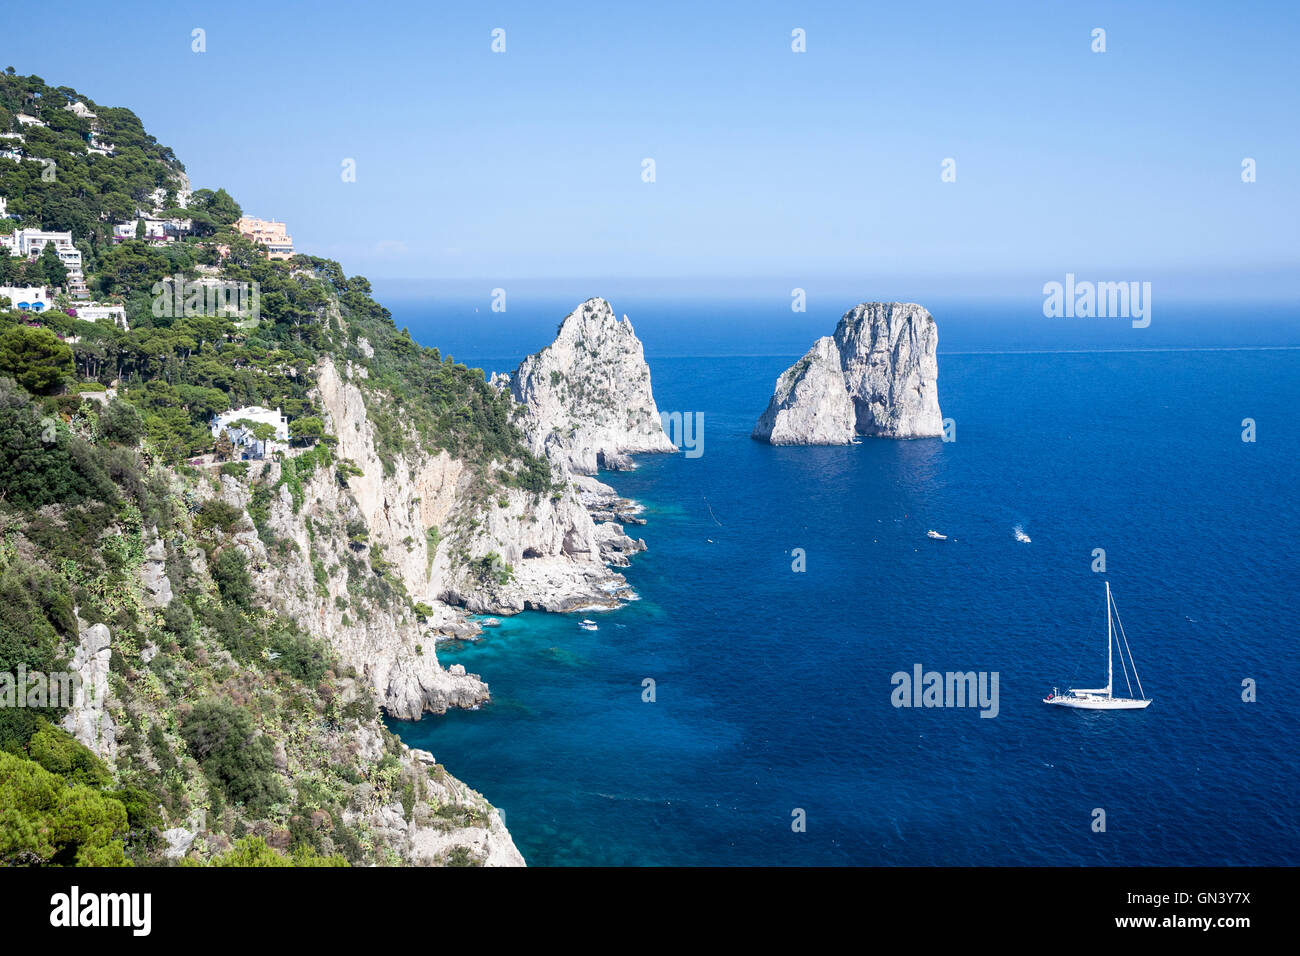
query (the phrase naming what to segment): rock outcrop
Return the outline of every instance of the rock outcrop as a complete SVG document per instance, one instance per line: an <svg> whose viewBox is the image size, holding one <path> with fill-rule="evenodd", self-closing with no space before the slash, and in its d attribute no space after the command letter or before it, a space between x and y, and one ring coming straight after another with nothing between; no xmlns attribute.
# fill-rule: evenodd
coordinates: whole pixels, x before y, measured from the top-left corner
<svg viewBox="0 0 1300 956"><path fill-rule="evenodd" d="M592 297L564 319L552 344L524 360L510 380L511 396L527 410L523 425L532 453L545 456L572 474L593 475L598 469L621 470L631 467L630 453L670 453L677 450L664 431L651 389L650 376L641 344L626 316L619 322L607 300Z"/></svg>
<svg viewBox="0 0 1300 956"><path fill-rule="evenodd" d="M74 700L63 720L63 727L79 741L108 762L113 764L117 751L116 725L106 705L109 688L110 660L112 650L110 629L102 623L87 625L79 621L79 633L69 668L78 677Z"/></svg>
<svg viewBox="0 0 1300 956"><path fill-rule="evenodd" d="M928 311L915 303L864 303L853 308L840 319L833 337L823 337L778 379L772 399L755 427L751 437L774 444L848 444L857 435L894 438L936 437L942 435L943 425L937 395L937 325Z"/></svg>
<svg viewBox="0 0 1300 956"><path fill-rule="evenodd" d="M165 569L166 549L163 541L157 537L155 529L152 542L145 551L145 562L142 568L142 578L146 593L146 603L155 608L165 607L173 598L173 590Z"/></svg>
<svg viewBox="0 0 1300 956"><path fill-rule="evenodd" d="M471 860L482 866L522 866L526 864L505 826L502 814L479 793L448 773L428 751L410 748L401 743L400 758L404 766L413 769L418 780L418 798L409 809L399 801L373 804L362 811L349 811L344 818L352 823L363 822L367 829L416 865L441 865L458 862L463 865ZM358 742L363 755L376 760L383 756L386 748L376 732L362 731ZM465 855L458 861L457 853Z"/></svg>
<svg viewBox="0 0 1300 956"><path fill-rule="evenodd" d="M491 384L518 397L517 414L532 449L550 459L550 487L531 491L500 479L499 462L475 462L413 442L383 458L368 403L388 399L370 386L367 360L375 350L360 338L356 360L320 356L314 369L314 395L334 444L331 461L348 467L320 466L308 450L293 449L196 487L194 509L213 496L241 514L212 544L243 552L258 605L292 620L331 646L349 675L335 705L342 711L352 699L373 698L393 717L418 720L424 713L476 707L489 699L488 683L459 665L443 668L435 652L440 639L478 635L479 627L468 614L616 607L636 597L618 570L646 545L623 527L642 523L639 506L589 475L598 468L626 464L629 453L675 451L662 428L640 342L627 321L618 322L606 302L592 299L566 318L553 345L526 360L512 379L496 376ZM346 819L411 863L473 861L495 866L523 863L498 810L423 753L402 746L396 755L417 796L413 806L363 788ZM162 610L183 583L168 577L168 558L202 579L210 558L191 536L175 531L164 541L150 528L137 574L141 605ZM98 752L110 758L116 731L104 706L82 708L69 715L69 728ZM75 665L91 685L108 680L109 634L102 624L83 631ZM167 855L209 854L220 849L187 824L168 830ZM347 733L362 758L375 762L385 755L377 724L362 723ZM297 758L279 753L276 770L290 774Z"/></svg>
<svg viewBox="0 0 1300 956"><path fill-rule="evenodd" d="M853 402L846 389L840 354L831 336L824 336L797 362L780 376L769 405L755 427L753 436L775 444L850 444L854 435L855 413Z"/></svg>

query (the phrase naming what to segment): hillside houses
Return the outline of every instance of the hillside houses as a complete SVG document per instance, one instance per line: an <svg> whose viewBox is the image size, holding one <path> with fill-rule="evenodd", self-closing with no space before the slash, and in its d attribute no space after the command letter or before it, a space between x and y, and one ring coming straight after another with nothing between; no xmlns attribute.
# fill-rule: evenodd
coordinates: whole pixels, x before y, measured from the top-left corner
<svg viewBox="0 0 1300 956"><path fill-rule="evenodd" d="M24 286L0 285L0 300L8 299L10 308L37 314L50 311L57 308L56 298L48 288L40 286ZM124 331L130 331L126 315L125 306L119 303L81 302L64 310L71 317L91 322L110 320Z"/></svg>
<svg viewBox="0 0 1300 956"><path fill-rule="evenodd" d="M9 299L10 307L22 311L29 311L38 313L52 308L54 300L49 294L49 290L43 287L23 286L6 286L0 285L0 299Z"/></svg>
<svg viewBox="0 0 1300 956"><path fill-rule="evenodd" d="M68 270L68 289L73 298L86 298L89 294L83 271L82 254L74 245L71 232L59 232L34 229L21 229L10 235L0 235L0 250L5 250L11 256L35 259L41 254L47 244L53 243L60 259Z"/></svg>
<svg viewBox="0 0 1300 956"><path fill-rule="evenodd" d="M74 308L68 310L73 317L92 322L109 319L125 331L130 331L124 306L120 304L91 302L88 303L80 303Z"/></svg>
<svg viewBox="0 0 1300 956"><path fill-rule="evenodd" d="M292 239L287 233L286 223L273 220L268 221L253 217L243 216L235 224L235 229L241 236L265 247L269 259L290 259L294 255Z"/></svg>
<svg viewBox="0 0 1300 956"><path fill-rule="evenodd" d="M290 438L287 418L279 408L272 410L257 405L230 410L213 417L211 421L211 434L217 439L224 432L233 445L236 457L245 460L257 460L263 458L267 453L286 446ZM265 425L273 429L273 437L264 441L257 439L253 425Z"/></svg>
<svg viewBox="0 0 1300 956"><path fill-rule="evenodd" d="M164 219L141 217L134 220L117 224L113 227L113 242L117 243L137 238L138 224L143 223L144 239L152 243L167 243L177 241L192 230L192 219Z"/></svg>

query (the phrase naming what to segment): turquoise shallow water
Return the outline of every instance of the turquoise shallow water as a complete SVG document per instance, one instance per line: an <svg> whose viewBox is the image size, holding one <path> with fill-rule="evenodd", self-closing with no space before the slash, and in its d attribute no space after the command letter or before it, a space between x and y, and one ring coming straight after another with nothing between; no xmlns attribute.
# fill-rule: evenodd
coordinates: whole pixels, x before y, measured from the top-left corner
<svg viewBox="0 0 1300 956"><path fill-rule="evenodd" d="M942 356L940 386L944 414L957 420L956 443L868 441L849 448L772 449L747 438L776 377L794 356L650 360L659 407L705 414L705 455L645 457L637 471L605 477L648 506L642 535L651 547L626 573L643 599L599 618L598 632L581 631L576 616L519 615L474 643L438 649L443 664L460 662L490 683L494 700L482 710L389 725L502 807L521 851L531 864L1300 864L1300 823L1294 790L1294 715L1285 704L1297 682L1295 449L1300 446L1300 351ZM1053 685L1100 686L1105 680L1103 579L1089 568L1096 547L1106 548L1109 577L1151 707L1135 714L1067 713L1040 703ZM893 708L890 676L917 663L928 669L999 672L1000 713L988 720L972 710ZM1258 681L1258 703L1241 702L1242 678ZM1259 441L1241 442L1244 417L1258 421ZM807 812L807 833L791 832L793 809ZM793 548L806 549L807 571L791 571ZM1106 834L1089 828L1098 806L1107 812ZM657 701L641 701L645 677L656 680ZM930 527L951 535L946 543L926 538ZM1013 539L1020 524L1033 543Z"/></svg>

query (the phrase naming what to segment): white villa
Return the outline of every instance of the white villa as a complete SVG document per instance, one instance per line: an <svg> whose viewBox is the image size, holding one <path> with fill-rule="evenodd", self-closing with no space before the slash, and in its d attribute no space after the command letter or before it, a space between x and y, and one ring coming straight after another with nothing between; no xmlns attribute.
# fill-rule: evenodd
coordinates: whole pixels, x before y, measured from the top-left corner
<svg viewBox="0 0 1300 956"><path fill-rule="evenodd" d="M38 118L24 113L17 113L15 116L20 125L27 126L31 125L45 127L47 124Z"/></svg>
<svg viewBox="0 0 1300 956"><path fill-rule="evenodd" d="M134 220L114 225L113 238L114 243L136 238L137 223L144 222L144 238L148 241L156 243L165 242L174 242L192 229L192 219L160 219L145 217L140 217Z"/></svg>
<svg viewBox="0 0 1300 956"><path fill-rule="evenodd" d="M93 119L98 116L88 108L85 103L78 101L77 102L68 104L64 106L64 110L72 112L79 117L87 119Z"/></svg>
<svg viewBox="0 0 1300 956"><path fill-rule="evenodd" d="M86 321L94 322L104 319L110 319L125 331L130 331L125 313L125 307L119 304L91 302L88 303L79 303L75 306L76 318Z"/></svg>
<svg viewBox="0 0 1300 956"><path fill-rule="evenodd" d="M213 417L211 424L211 433L215 439L224 430L242 460L255 460L263 458L267 451L275 450L275 446L287 444L290 438L287 418L279 408L271 410L258 405L230 410ZM248 428L234 424L242 420L274 426L275 430L274 439L266 443L259 442Z"/></svg>
<svg viewBox="0 0 1300 956"><path fill-rule="evenodd" d="M37 287L0 286L0 299L10 299L10 308L37 313L43 312L56 308L55 300L47 288ZM92 322L107 319L111 320L125 331L129 331L124 305L112 303L86 302L77 304L71 311L75 313L75 318Z"/></svg>
<svg viewBox="0 0 1300 956"><path fill-rule="evenodd" d="M0 286L0 299L10 299L11 307L24 311L41 312L53 307L53 302L48 290L42 287L30 287Z"/></svg>
<svg viewBox="0 0 1300 956"><path fill-rule="evenodd" d="M70 293L76 298L86 298L89 293L85 282L81 252L74 246L71 232L57 232L32 229L23 229L9 236L0 236L0 247L8 250L10 255L33 259L40 255L46 245L53 242L60 259L68 269L68 285Z"/></svg>

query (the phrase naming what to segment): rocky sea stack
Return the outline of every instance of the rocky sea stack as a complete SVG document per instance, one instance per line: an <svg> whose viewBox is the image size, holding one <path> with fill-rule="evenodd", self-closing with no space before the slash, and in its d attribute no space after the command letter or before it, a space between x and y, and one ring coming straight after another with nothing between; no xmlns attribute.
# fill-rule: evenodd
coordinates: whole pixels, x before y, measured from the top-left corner
<svg viewBox="0 0 1300 956"><path fill-rule="evenodd" d="M864 303L848 311L837 325L834 335L821 337L805 355L780 376L768 406L753 430L752 438L780 445L813 444L850 444L856 435L893 438L941 437L942 419L937 396L937 325L928 311L915 303Z"/></svg>
<svg viewBox="0 0 1300 956"><path fill-rule="evenodd" d="M676 449L664 432L651 389L650 376L643 349L627 317L618 320L607 300L591 297L564 319L552 344L522 361L511 381L511 396L527 409L525 429L531 451L578 475L592 475L600 468L623 470L631 468L630 453L673 453Z"/></svg>

